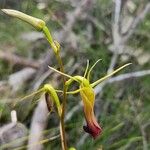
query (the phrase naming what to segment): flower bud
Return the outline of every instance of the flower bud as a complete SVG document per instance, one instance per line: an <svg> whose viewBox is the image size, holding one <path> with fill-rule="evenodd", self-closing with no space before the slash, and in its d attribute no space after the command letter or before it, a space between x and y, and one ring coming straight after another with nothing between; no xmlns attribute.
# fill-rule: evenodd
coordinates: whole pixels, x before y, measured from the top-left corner
<svg viewBox="0 0 150 150"><path fill-rule="evenodd" d="M42 20L28 15L19 11L10 9L2 9L3 12L10 16L15 17L24 21L32 25L36 30L41 31L42 31L44 26L45 26L45 22Z"/></svg>

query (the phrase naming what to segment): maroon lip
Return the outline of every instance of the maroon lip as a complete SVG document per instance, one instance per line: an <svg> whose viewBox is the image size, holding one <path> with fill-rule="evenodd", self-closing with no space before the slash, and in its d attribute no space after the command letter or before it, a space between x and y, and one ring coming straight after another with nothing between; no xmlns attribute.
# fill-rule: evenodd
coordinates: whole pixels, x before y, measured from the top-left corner
<svg viewBox="0 0 150 150"><path fill-rule="evenodd" d="M88 133L95 139L101 134L102 130L100 126L99 126L97 122L96 121L96 125L93 121L92 123L87 123L87 126L83 126L84 131Z"/></svg>

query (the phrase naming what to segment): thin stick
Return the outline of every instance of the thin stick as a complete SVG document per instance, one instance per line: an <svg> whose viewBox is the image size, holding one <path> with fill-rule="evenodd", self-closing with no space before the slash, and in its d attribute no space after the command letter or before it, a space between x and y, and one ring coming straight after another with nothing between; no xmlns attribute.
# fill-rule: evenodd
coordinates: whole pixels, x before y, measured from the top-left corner
<svg viewBox="0 0 150 150"><path fill-rule="evenodd" d="M66 105L67 97L67 93L66 95L67 90L65 85L66 81L65 77L62 75L63 83L63 97L62 108L62 112L60 120L60 128L61 142L62 148L63 150L67 150L68 148L67 149L67 144L65 132L65 126L64 121L65 115ZM57 54L56 54L58 62L58 63L60 67L61 72L64 73L64 69L63 64L59 53L59 49Z"/></svg>
<svg viewBox="0 0 150 150"><path fill-rule="evenodd" d="M26 67L30 67L36 69L38 69L40 67L40 63L33 60L30 60L20 56L18 56L14 54L7 51L0 50L0 58L14 64L18 64Z"/></svg>

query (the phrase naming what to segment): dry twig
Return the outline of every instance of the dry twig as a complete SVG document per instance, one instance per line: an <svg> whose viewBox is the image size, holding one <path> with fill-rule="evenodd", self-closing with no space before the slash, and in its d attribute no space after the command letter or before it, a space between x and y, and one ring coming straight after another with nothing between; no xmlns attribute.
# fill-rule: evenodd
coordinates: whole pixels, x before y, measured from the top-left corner
<svg viewBox="0 0 150 150"><path fill-rule="evenodd" d="M148 150L148 143L146 137L145 129L142 122L141 123L141 119L137 110L137 106L136 108L134 101L130 98L129 97L129 101L132 107L135 117L136 120L138 124L142 135L143 143L143 150Z"/></svg>
<svg viewBox="0 0 150 150"><path fill-rule="evenodd" d="M40 63L35 61L24 58L25 57L18 56L7 51L0 51L0 58L9 62L13 64L18 64L25 67L30 67L36 69L38 69L40 65Z"/></svg>
<svg viewBox="0 0 150 150"><path fill-rule="evenodd" d="M30 134L28 144L28 150L42 150L43 148L42 144L38 144L38 145L32 143L40 143L41 140L42 142L43 136L43 131L45 128L47 124L48 116L48 111L47 106L45 100L46 99L42 96L40 99L40 100L37 107L36 108L33 116L31 125L30 130Z"/></svg>

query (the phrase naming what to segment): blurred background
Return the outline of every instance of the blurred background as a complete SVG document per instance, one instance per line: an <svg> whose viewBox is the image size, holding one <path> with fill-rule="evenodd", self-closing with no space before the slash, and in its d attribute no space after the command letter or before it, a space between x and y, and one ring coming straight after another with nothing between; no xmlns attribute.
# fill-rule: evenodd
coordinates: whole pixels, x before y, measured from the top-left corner
<svg viewBox="0 0 150 150"><path fill-rule="evenodd" d="M95 112L98 121L103 129L102 134L95 140L82 130L85 122L81 100L79 95L68 96L67 110L65 119L66 123L66 133L69 146L73 146L79 150L114 150L118 149L123 150L146 150L150 149L150 50L150 4L149 0L0 0L0 8L16 9L33 16L44 20L51 31L53 36L61 45L61 54L65 67L65 72L71 75L83 75L86 67L87 60L89 60L91 65L99 59L103 59L93 70L91 78L91 83L102 77L116 68L126 63L131 62L132 64L111 78L95 87L96 96L95 105ZM56 113L49 114L43 97L39 94L21 100L21 98L39 89L45 83L49 83L53 84L55 88L61 89L62 88L60 75L48 69L48 65L57 68L58 66L53 53L42 33L38 32L29 25L17 19L8 17L4 13L0 12L0 149L7 149L50 150L48 149L57 150L61 149L59 130L59 121ZM16 124L11 117L12 109L16 110L18 120ZM62 95L59 95L61 100Z"/></svg>

